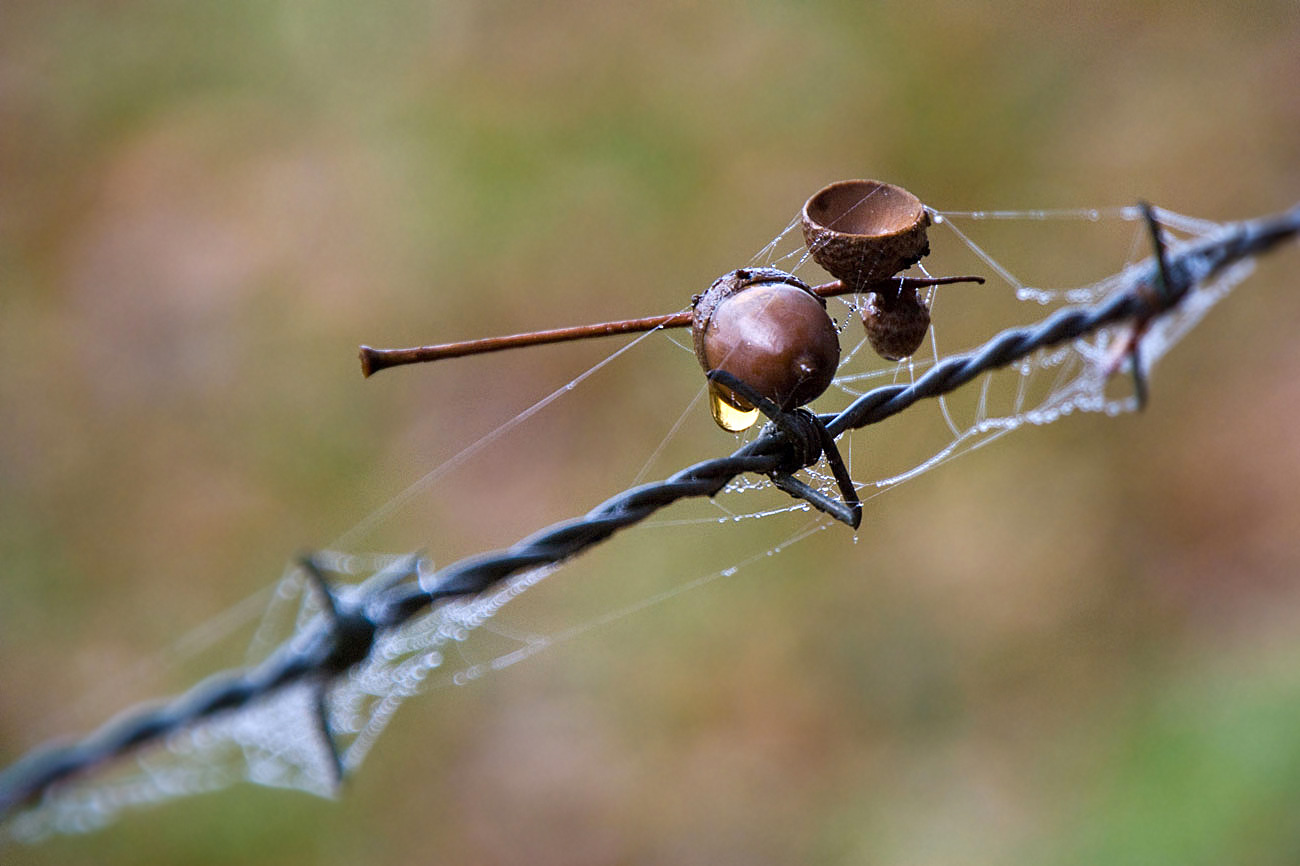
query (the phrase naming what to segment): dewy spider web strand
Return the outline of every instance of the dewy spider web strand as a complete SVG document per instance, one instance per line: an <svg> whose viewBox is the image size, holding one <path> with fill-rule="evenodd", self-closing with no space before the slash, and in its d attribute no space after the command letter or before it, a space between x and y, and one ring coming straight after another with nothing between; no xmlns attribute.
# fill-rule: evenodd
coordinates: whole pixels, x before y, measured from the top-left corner
<svg viewBox="0 0 1300 866"><path fill-rule="evenodd" d="M135 750L214 717L305 685L313 689L321 748L329 750L336 780L345 767L332 737L326 697L334 679L368 660L378 639L441 603L484 595L519 573L560 563L683 498L715 495L741 473L771 474L799 469L794 454L810 452L770 429L728 457L702 461L656 483L641 485L616 495L582 517L555 524L503 550L470 557L426 575L416 556L390 566L345 597L333 597L320 581L324 612L254 667L215 675L162 706L133 710L76 743L40 748L0 774L0 820L43 796L58 798L58 784ZM1131 323L1139 336L1148 324L1179 305L1191 289L1237 263L1259 254L1300 232L1299 205L1280 216L1226 225L1201 240L1180 245L1163 262L1154 256L1127 268L1116 280L1118 289L1099 305L1063 308L1035 326L1005 330L971 353L942 359L912 384L883 386L864 393L841 413L819 416L833 436L882 421L923 399L948 394L985 372L1008 366L1043 348L1058 345L1118 323ZM307 559L306 572L318 575L317 565Z"/></svg>

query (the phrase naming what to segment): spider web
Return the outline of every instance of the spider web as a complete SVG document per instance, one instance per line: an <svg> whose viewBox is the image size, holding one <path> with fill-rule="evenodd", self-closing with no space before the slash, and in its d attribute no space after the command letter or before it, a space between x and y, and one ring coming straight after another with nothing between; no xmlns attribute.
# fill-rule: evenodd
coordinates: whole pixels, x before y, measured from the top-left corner
<svg viewBox="0 0 1300 866"><path fill-rule="evenodd" d="M945 355L975 347L994 332L977 324L962 328L962 308L999 306L997 330L1019 319L1033 323L1060 305L1099 302L1125 283L1125 271L1149 254L1149 241L1137 207L1102 211L932 212L931 247L923 273L979 273L990 279L983 287L949 286L928 292L935 325L924 348L907 363L887 363L872 356L858 321L857 299L831 301L844 349L838 375L823 402L838 406L877 386L915 379ZM703 513L682 517L673 509L645 525L662 529L796 516L800 523L768 548L560 630L538 633L496 625L498 612L561 568L549 567L521 573L478 598L447 603L378 637L370 657L336 680L326 697L327 716L346 773L356 772L404 700L437 684L460 685L519 662L542 650L718 579L727 578L828 528L830 519L783 495L766 480L742 475L703 507ZM164 741L56 788L0 826L0 836L31 843L53 834L90 832L111 822L124 811L246 782L332 797L336 792L333 757L318 728L314 690L300 684L174 733ZM1034 354L1008 368L985 374L954 395L916 405L909 413L899 447L871 448L871 458L854 460L850 436L840 444L864 502L1022 427L1046 425L1078 411L1117 415L1137 409L1136 396L1119 375L1128 326L1121 324ZM1029 284L1004 264L1013 254L985 249L985 228L1011 224L1018 244L1032 243L1035 226L1063 224L1073 233L1101 224L1130 237L1118 271L1082 286L1055 288ZM246 654L249 665L264 659L285 642L302 641L324 613L301 568L292 564L275 586ZM1175 309L1158 319L1142 336L1139 355L1145 374L1253 269L1248 259L1193 289ZM432 574L435 563L421 559L412 577L409 554L381 555L323 552L315 560L337 578L336 590L344 601L380 584ZM490 446L508 429L524 423L612 360L655 334L636 339L428 474L341 538L343 548L403 507L471 453ZM796 219L750 262L781 267L812 283L821 281L802 244ZM1220 225L1159 210L1172 253L1180 244L1217 231ZM815 486L835 496L835 482L824 462L809 471ZM639 482L683 424L679 418L634 480ZM488 635L488 647L467 655L463 646ZM702 411L702 388L680 416Z"/></svg>

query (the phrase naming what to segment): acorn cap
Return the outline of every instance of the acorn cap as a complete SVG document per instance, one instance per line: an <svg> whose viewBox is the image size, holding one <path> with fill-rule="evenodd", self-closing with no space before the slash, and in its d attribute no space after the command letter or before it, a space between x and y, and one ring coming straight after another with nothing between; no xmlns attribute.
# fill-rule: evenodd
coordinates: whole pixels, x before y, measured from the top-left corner
<svg viewBox="0 0 1300 866"><path fill-rule="evenodd" d="M807 200L802 211L802 224L805 241L815 261L829 273L849 286L885 279L913 265L929 252L926 230L930 223L929 214L916 196L898 186L874 180L847 180L828 185Z"/></svg>

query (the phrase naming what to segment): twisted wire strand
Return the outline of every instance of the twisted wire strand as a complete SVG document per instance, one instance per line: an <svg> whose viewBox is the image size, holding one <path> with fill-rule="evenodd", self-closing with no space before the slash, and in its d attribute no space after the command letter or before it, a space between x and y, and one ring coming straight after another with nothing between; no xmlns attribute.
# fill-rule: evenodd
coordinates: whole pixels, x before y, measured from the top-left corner
<svg viewBox="0 0 1300 866"><path fill-rule="evenodd" d="M769 474L798 463L801 446L769 426L758 438L726 457L702 461L667 478L619 493L583 516L554 524L504 549L462 559L430 575L422 575L415 559L359 600L328 599L327 612L254 667L216 674L170 702L133 709L78 742L40 747L0 774L0 818L45 794L57 795L56 786L111 760L224 712L233 711L297 683L312 682L323 691L334 678L368 658L375 634L398 628L443 601L479 595L516 573L565 561L682 498L711 497L744 472ZM832 436L885 420L921 400L952 392L981 374L1013 363L1038 350L1083 336L1108 325L1128 321L1138 327L1177 305L1192 287L1239 260L1259 254L1300 233L1300 204L1278 216L1226 225L1218 232L1174 249L1165 261L1164 280L1155 257L1132 266L1122 276L1123 288L1096 305L1063 308L1036 325L1005 330L971 353L945 358L912 384L883 386L862 395L840 413L819 416ZM338 753L330 735L329 720L321 716L319 727L337 764Z"/></svg>

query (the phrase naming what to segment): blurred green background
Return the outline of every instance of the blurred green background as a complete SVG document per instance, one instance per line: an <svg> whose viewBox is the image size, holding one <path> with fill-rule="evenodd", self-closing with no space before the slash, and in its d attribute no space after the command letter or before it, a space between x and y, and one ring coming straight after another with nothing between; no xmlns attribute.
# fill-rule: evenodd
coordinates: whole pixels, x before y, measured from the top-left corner
<svg viewBox="0 0 1300 866"><path fill-rule="evenodd" d="M808 195L829 180L867 175L903 184L940 209L1108 206L1145 198L1180 212L1224 221L1282 210L1300 198L1300 6L1108 2L1070 13L1061 4L663 3L43 3L5 2L0 47L0 685L0 762L54 735L86 731L137 699L169 694L238 657L238 649L179 664L178 638L270 583L296 551L331 542L422 474L604 357L615 345L553 348L360 379L356 344L399 345L671 311L778 233ZM707 586L583 634L499 675L410 701L338 803L246 786L132 815L100 834L0 853L13 863L1142 863L1294 863L1300 860L1300 341L1295 248L1276 254L1157 369L1149 411L1117 420L1083 417L1013 436L870 502L859 541L834 528ZM665 339L631 353L359 538L354 549L425 550L439 561L504 544L628 487L700 384L693 358ZM805 521L775 519L720 532L659 526L631 532L566 569L508 614L514 627L549 633L673 588L780 542ZM1123 264L1022 224L996 252L1035 281L1086 283ZM732 450L699 405L646 477ZM858 435L854 462L869 473L873 436ZM973 330L988 334L1004 320L974 308Z"/></svg>

